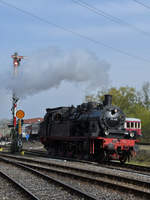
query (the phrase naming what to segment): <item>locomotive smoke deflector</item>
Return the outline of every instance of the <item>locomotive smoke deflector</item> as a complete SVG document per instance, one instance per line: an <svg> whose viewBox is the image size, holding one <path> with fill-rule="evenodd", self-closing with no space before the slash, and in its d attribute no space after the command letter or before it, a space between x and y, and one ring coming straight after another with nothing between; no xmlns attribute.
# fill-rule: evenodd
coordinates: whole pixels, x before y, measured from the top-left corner
<svg viewBox="0 0 150 200"><path fill-rule="evenodd" d="M112 104L112 95L106 94L108 95L104 95L104 99L103 104L104 106L108 106L106 105L111 106Z"/></svg>

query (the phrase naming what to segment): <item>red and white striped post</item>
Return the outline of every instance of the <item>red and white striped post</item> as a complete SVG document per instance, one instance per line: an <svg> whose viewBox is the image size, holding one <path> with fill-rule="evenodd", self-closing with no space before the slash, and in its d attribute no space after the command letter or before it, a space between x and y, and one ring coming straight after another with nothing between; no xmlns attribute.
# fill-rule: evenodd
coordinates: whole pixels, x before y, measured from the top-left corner
<svg viewBox="0 0 150 200"><path fill-rule="evenodd" d="M14 113L13 124L15 128L16 126L16 121L17 123L16 116L17 104L15 102L14 104Z"/></svg>
<svg viewBox="0 0 150 200"><path fill-rule="evenodd" d="M16 127L16 122L17 124L16 115L17 107L17 103L19 99L17 97L15 93L15 89L14 88L12 99L13 104L12 107L13 122L14 130ZM14 72L13 75L14 73L14 78L17 77L18 67L20 65L20 61L25 57L21 56L18 56L18 53L13 53L15 54L11 56L13 59Z"/></svg>

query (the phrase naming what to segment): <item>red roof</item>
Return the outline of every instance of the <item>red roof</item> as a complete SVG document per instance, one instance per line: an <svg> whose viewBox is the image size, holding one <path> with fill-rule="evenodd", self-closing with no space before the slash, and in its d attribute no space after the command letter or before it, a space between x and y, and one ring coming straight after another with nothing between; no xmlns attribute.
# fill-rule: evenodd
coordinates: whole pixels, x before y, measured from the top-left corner
<svg viewBox="0 0 150 200"><path fill-rule="evenodd" d="M33 118L29 119L24 119L24 124L32 124L38 122L42 122L43 120L43 118Z"/></svg>

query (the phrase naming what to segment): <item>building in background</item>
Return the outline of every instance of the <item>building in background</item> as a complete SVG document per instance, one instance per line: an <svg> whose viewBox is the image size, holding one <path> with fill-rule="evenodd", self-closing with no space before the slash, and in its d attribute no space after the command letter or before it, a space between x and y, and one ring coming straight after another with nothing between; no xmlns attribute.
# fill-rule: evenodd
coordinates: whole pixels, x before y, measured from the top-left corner
<svg viewBox="0 0 150 200"><path fill-rule="evenodd" d="M7 119L3 119L1 120L0 121L0 139L3 138L3 139L6 138L10 137L10 127L9 129L8 125L10 122L11 121Z"/></svg>
<svg viewBox="0 0 150 200"><path fill-rule="evenodd" d="M38 133L39 125L43 120L43 118L33 118L29 119L24 119L24 123L22 127L22 137L25 138L26 138L27 134L29 137L36 137Z"/></svg>

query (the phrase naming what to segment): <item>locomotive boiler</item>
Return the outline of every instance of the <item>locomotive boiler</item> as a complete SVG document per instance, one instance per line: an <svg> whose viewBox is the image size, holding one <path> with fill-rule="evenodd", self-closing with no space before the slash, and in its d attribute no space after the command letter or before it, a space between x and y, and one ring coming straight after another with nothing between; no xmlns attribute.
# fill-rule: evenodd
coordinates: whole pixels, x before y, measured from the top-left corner
<svg viewBox="0 0 150 200"><path fill-rule="evenodd" d="M105 95L105 99L101 104L94 102L84 103L78 106L50 108L46 109L46 114L43 121L40 125L39 133L42 144L43 143L49 154L54 156L56 155L68 157L73 157L83 159L87 159L94 160L99 162L114 159L118 159L123 163L133 155L135 154L134 147L136 139L127 132L124 127L125 120L125 116L121 109L116 106L112 105L112 95Z"/></svg>

